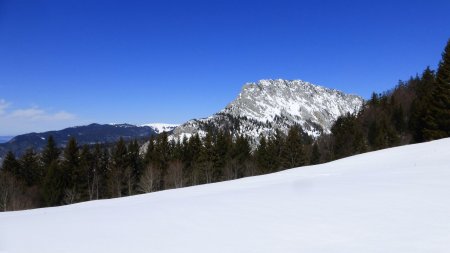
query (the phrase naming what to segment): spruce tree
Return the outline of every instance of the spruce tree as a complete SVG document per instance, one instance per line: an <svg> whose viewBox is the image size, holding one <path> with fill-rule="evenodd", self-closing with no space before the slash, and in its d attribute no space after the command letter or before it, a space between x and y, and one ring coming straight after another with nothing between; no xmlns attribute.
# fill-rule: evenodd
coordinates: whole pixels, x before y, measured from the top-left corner
<svg viewBox="0 0 450 253"><path fill-rule="evenodd" d="M168 136L166 132L164 132L159 135L158 136L156 141L155 152L156 155L155 160L156 168L157 168L159 172L160 180L158 187L160 190L164 190L166 185L165 180L166 179L169 162L170 154L170 148L168 140Z"/></svg>
<svg viewBox="0 0 450 253"><path fill-rule="evenodd" d="M47 139L47 144L43 151L41 156L41 160L43 164L45 170L47 170L49 166L50 166L52 162L58 160L60 154L60 150L58 149L53 137L53 136L50 135Z"/></svg>
<svg viewBox="0 0 450 253"><path fill-rule="evenodd" d="M407 125L406 124L406 120L404 111L402 106L401 104L397 106L395 106L392 116L392 120L394 124L394 126L397 132L402 133L406 130Z"/></svg>
<svg viewBox="0 0 450 253"><path fill-rule="evenodd" d="M432 121L424 130L424 134L427 139L435 139L444 138L450 136L450 41L449 39L442 55L442 60L440 61L438 70L436 76L436 82L435 87L432 91L432 99L430 102L429 111L429 115L428 120Z"/></svg>
<svg viewBox="0 0 450 253"><path fill-rule="evenodd" d="M154 149L155 143L155 137L152 135L149 140L148 143L147 148L144 159L144 162L146 166L153 162L154 162L155 154L155 147Z"/></svg>
<svg viewBox="0 0 450 253"><path fill-rule="evenodd" d="M64 172L56 160L49 165L48 170L44 179L42 191L42 196L46 205L49 206L54 206L62 204L66 187L65 177Z"/></svg>
<svg viewBox="0 0 450 253"><path fill-rule="evenodd" d="M442 54L442 58L439 64L439 65L436 77L436 81L438 85L442 85L442 88L447 88L442 90L443 91L447 93L450 91L448 91L450 84L450 39L449 39L443 53Z"/></svg>
<svg viewBox="0 0 450 253"><path fill-rule="evenodd" d="M96 194L97 199L98 198L102 198L111 197L110 192L108 189L108 176L110 169L110 153L108 148L104 147L103 148L100 144L96 144L95 147L94 152L95 162L95 166L98 176L98 186Z"/></svg>
<svg viewBox="0 0 450 253"><path fill-rule="evenodd" d="M238 135L233 140L229 134L228 142L227 140L228 145L228 149L226 155L225 167L221 169L222 174L222 178L226 180L234 179L243 177L246 170L247 162L249 154L249 147L248 142L244 136Z"/></svg>
<svg viewBox="0 0 450 253"><path fill-rule="evenodd" d="M4 159L2 166L2 170L11 174L11 175L18 176L20 172L19 170L20 168L19 162L17 160L13 152L12 151L8 151Z"/></svg>
<svg viewBox="0 0 450 253"><path fill-rule="evenodd" d="M62 195L63 189L59 189L59 187L62 187L63 178L63 174L56 170L60 170L59 166L59 162L60 150L58 149L53 137L54 136L49 135L47 139L47 144L41 154L42 178L42 183L40 189L41 195L45 205L50 206L59 204L62 200Z"/></svg>
<svg viewBox="0 0 450 253"><path fill-rule="evenodd" d="M112 153L111 162L111 169L109 175L108 174L109 187L112 197L121 197L123 193L122 193L124 182L124 173L128 165L128 158L127 153L128 153L126 145L122 137L116 143Z"/></svg>
<svg viewBox="0 0 450 253"><path fill-rule="evenodd" d="M431 102L433 99L433 91L435 88L435 84L436 80L434 71L427 67L422 74L415 87L416 98L413 102L411 108L411 114L409 122L409 127L413 135L414 142L422 142L426 140L430 139L427 129L435 128L436 124L435 120L431 113L430 106Z"/></svg>
<svg viewBox="0 0 450 253"><path fill-rule="evenodd" d="M41 190L41 194L43 199L46 206L54 206L59 205L64 203L63 200L70 181L72 180L71 175L61 166L59 158L60 154L60 150L58 149L53 137L49 136L47 140L47 144L42 153L41 158L42 164L44 171L44 176Z"/></svg>
<svg viewBox="0 0 450 253"><path fill-rule="evenodd" d="M77 188L80 195L80 201L88 200L92 200L94 196L95 188L95 184L96 172L94 168L94 158L92 154L88 145L83 145L80 152L79 161L79 178Z"/></svg>
<svg viewBox="0 0 450 253"><path fill-rule="evenodd" d="M251 148L248 140L245 136L240 135L236 139L235 143L233 144L232 151L232 159L236 161L236 165L235 178L240 178L244 176L251 156Z"/></svg>
<svg viewBox="0 0 450 253"><path fill-rule="evenodd" d="M76 139L72 137L69 139L68 143L65 148L63 154L62 168L64 175L64 183L65 187L64 194L64 202L68 204L73 203L79 200L81 194L80 193L83 181L83 174L80 165L79 148L77 144Z"/></svg>
<svg viewBox="0 0 450 253"><path fill-rule="evenodd" d="M25 182L27 186L31 186L33 185L40 184L42 179L43 174L40 167L38 162L37 155L34 151L33 149L29 148L21 158L19 162L20 166L20 178Z"/></svg>
<svg viewBox="0 0 450 253"><path fill-rule="evenodd" d="M255 152L255 157L257 166L259 173L263 174L271 172L270 171L270 165L268 159L270 159L268 156L268 152L267 141L266 137L262 135L259 140L259 144Z"/></svg>
<svg viewBox="0 0 450 253"><path fill-rule="evenodd" d="M211 132L208 132L203 140L199 156L197 165L200 173L200 179L201 183L213 183L213 178L214 166L217 166L213 163L217 160L216 156L217 154L216 150L214 146L215 145L212 134Z"/></svg>
<svg viewBox="0 0 450 253"><path fill-rule="evenodd" d="M129 165L128 165L131 170L130 178L129 178L131 186L130 188L129 186L129 195L134 194L137 190L138 183L143 171L143 162L140 155L139 145L136 139L128 145L129 161Z"/></svg>
<svg viewBox="0 0 450 253"><path fill-rule="evenodd" d="M230 159L229 154L231 148L232 142L232 138L231 136L228 132L220 131L216 134L216 136L213 147L214 149L213 181L218 181L222 178L224 169Z"/></svg>
<svg viewBox="0 0 450 253"><path fill-rule="evenodd" d="M319 164L321 160L321 156L318 144L317 143L317 142L313 144L312 152L310 160L310 164L313 165Z"/></svg>
<svg viewBox="0 0 450 253"><path fill-rule="evenodd" d="M282 155L282 164L284 168L292 168L301 166L305 165L306 161L306 155L303 146L301 133L302 131L300 126L294 125L289 129L288 134L285 141L285 144Z"/></svg>
<svg viewBox="0 0 450 253"><path fill-rule="evenodd" d="M199 183L199 179L200 163L199 159L202 151L202 143L200 138L198 134L194 134L186 143L183 141L185 148L183 163L184 162L186 167L183 173L185 179L189 185L195 185Z"/></svg>
<svg viewBox="0 0 450 253"><path fill-rule="evenodd" d="M281 131L277 129L275 132L274 136L272 136L268 139L267 146L267 158L269 170L269 172L275 172L280 170L283 169L282 162L282 155L284 151L285 145L285 136Z"/></svg>
<svg viewBox="0 0 450 253"><path fill-rule="evenodd" d="M331 130L333 137L333 148L334 158L339 159L348 156L360 153L365 151L365 141L364 136L362 131L362 127L358 120L357 116L348 113L345 115L339 117L333 125Z"/></svg>

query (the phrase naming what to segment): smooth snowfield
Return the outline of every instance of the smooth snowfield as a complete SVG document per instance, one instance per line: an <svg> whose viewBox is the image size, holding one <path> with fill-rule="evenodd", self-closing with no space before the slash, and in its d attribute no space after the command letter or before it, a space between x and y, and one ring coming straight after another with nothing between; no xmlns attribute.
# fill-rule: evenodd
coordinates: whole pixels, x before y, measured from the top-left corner
<svg viewBox="0 0 450 253"><path fill-rule="evenodd" d="M75 252L245 252L344 252L348 253L375 252L450 252L450 138L437 141L383 150L356 156L321 165L293 169L273 174L220 183L167 191L118 199L90 202L61 207L4 213L0 213L0 252L31 252L54 253Z"/></svg>

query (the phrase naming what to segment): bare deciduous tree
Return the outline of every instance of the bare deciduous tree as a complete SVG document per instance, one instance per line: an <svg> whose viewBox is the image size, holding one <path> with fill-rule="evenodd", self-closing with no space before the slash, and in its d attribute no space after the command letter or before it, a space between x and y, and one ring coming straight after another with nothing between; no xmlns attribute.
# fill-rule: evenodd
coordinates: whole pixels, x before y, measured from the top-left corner
<svg viewBox="0 0 450 253"><path fill-rule="evenodd" d="M225 180L229 180L236 179L236 167L237 165L235 159L234 159L226 162L224 169L224 174Z"/></svg>
<svg viewBox="0 0 450 253"><path fill-rule="evenodd" d="M14 187L15 182L13 181L11 176L7 175L9 174L5 172L1 173L0 174L0 206L1 210L6 211L7 211L10 205L14 191L15 185Z"/></svg>
<svg viewBox="0 0 450 253"><path fill-rule="evenodd" d="M245 169L244 176L253 176L258 175L258 172L257 167L254 161L246 161L245 164Z"/></svg>
<svg viewBox="0 0 450 253"><path fill-rule="evenodd" d="M64 196L63 201L65 204L71 204L75 203L76 200L79 199L79 193L77 193L76 187L72 187L70 188L66 188L64 192Z"/></svg>
<svg viewBox="0 0 450 253"><path fill-rule="evenodd" d="M3 171L4 172L0 172L0 210L5 211L10 211L28 209L34 207L32 201L25 191L25 187L24 183L18 180L11 174Z"/></svg>
<svg viewBox="0 0 450 253"><path fill-rule="evenodd" d="M157 168L152 164L147 165L144 170L138 185L139 191L144 193L148 193L154 191L157 185L157 182L159 182L159 178Z"/></svg>
<svg viewBox="0 0 450 253"><path fill-rule="evenodd" d="M168 184L166 188L178 188L183 187L183 166L182 162L178 160L174 160L169 163L168 172L167 177L168 175Z"/></svg>

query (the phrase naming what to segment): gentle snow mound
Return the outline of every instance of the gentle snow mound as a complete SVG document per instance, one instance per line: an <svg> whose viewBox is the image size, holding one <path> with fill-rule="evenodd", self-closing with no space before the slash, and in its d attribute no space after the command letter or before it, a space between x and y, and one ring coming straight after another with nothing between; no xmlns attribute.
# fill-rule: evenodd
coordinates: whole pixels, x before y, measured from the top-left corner
<svg viewBox="0 0 450 253"><path fill-rule="evenodd" d="M0 252L72 252L76 253L83 252L237 252L344 252L348 253L375 252L450 252L450 138L437 141L383 150L343 159L322 165L293 169L273 174L220 183L154 193L125 198L90 202L61 207L4 213L0 213Z"/></svg>

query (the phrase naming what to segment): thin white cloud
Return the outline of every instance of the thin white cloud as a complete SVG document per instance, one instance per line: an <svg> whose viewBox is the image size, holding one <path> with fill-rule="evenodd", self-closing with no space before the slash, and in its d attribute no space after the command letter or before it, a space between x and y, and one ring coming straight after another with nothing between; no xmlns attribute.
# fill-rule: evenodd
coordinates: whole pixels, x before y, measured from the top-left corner
<svg viewBox="0 0 450 253"><path fill-rule="evenodd" d="M59 111L51 111L43 109L37 106L35 106L28 108L12 108L11 103L3 99L0 99L0 135L9 134L16 134L29 132L54 130L69 126L76 123L77 119L76 115L63 110Z"/></svg>
<svg viewBox="0 0 450 253"><path fill-rule="evenodd" d="M0 99L0 115L2 115L6 113L6 109L11 105L4 100L5 99Z"/></svg>
<svg viewBox="0 0 450 253"><path fill-rule="evenodd" d="M46 114L45 111L42 110L35 107L34 108L22 109L18 109L11 112L8 115L9 118L25 118L33 120L37 118L39 118Z"/></svg>
<svg viewBox="0 0 450 253"><path fill-rule="evenodd" d="M56 113L55 112L52 116L51 114L53 120L71 120L76 119L76 116L73 114L72 114L64 111L60 111Z"/></svg>
<svg viewBox="0 0 450 253"><path fill-rule="evenodd" d="M47 112L44 110L37 107L33 107L31 108L23 109L19 109L12 111L8 114L7 115L8 118L17 119L26 119L32 121L60 121L71 120L77 118L72 114L64 111L60 111L55 113L51 113Z"/></svg>

